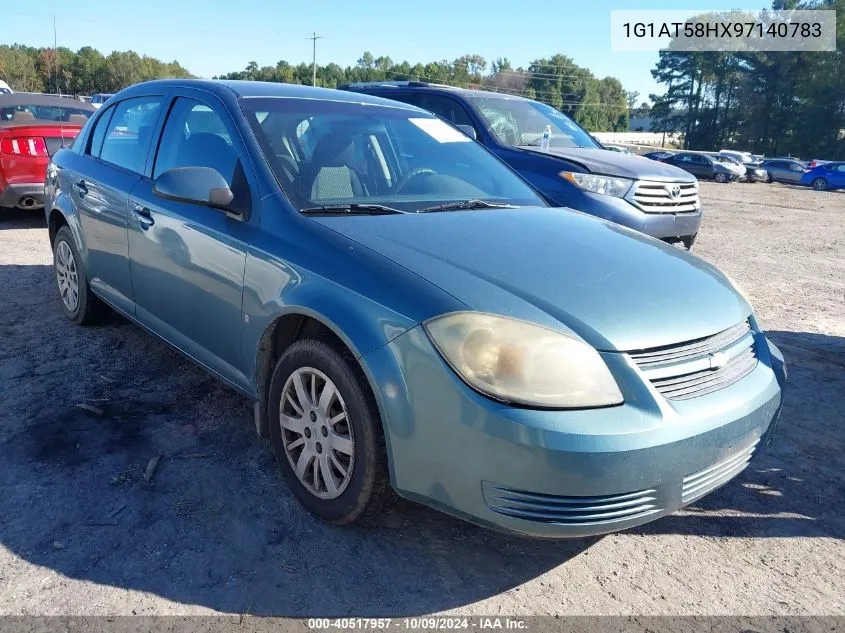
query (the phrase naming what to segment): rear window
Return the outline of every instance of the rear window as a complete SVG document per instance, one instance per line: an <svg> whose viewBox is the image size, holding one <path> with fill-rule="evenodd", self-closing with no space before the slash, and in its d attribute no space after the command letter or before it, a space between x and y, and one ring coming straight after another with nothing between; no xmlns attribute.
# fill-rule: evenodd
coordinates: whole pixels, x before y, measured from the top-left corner
<svg viewBox="0 0 845 633"><path fill-rule="evenodd" d="M18 105L0 107L0 121L24 121L34 119L44 121L52 121L84 124L93 113L87 109L75 108L71 106L59 106L32 104L22 104Z"/></svg>

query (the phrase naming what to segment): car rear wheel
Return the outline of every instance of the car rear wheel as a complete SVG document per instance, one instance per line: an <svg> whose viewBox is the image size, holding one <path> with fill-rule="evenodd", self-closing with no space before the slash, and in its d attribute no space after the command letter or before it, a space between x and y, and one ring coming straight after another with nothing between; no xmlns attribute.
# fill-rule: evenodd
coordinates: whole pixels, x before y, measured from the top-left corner
<svg viewBox="0 0 845 633"><path fill-rule="evenodd" d="M720 172L715 174L714 179L717 183L724 183L728 182L728 178L727 174Z"/></svg>
<svg viewBox="0 0 845 633"><path fill-rule="evenodd" d="M380 417L373 397L359 367L325 342L302 339L291 345L279 359L271 380L269 398L270 434L280 471L297 500L310 512L322 520L337 526L378 514L394 496L389 481L386 451Z"/></svg>
<svg viewBox="0 0 845 633"><path fill-rule="evenodd" d="M828 184L825 178L818 177L820 178L815 178L812 182L812 186L815 190L820 191L824 191L828 189Z"/></svg>
<svg viewBox="0 0 845 633"><path fill-rule="evenodd" d="M91 290L84 272L79 265L80 258L71 231L66 226L59 229L54 240L54 271L63 311L68 319L79 325L86 325L102 321L109 314L109 309Z"/></svg>

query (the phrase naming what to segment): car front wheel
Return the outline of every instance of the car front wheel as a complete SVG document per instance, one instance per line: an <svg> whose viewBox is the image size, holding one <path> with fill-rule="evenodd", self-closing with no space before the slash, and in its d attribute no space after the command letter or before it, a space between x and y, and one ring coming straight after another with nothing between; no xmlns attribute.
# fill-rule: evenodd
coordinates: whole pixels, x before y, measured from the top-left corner
<svg viewBox="0 0 845 633"><path fill-rule="evenodd" d="M269 394L270 435L280 470L293 494L304 507L325 522L341 525L374 515L383 509L393 494L389 481L386 451L378 408L359 367L332 347L318 340L300 340L291 345L280 358L272 377Z"/></svg>
<svg viewBox="0 0 845 633"><path fill-rule="evenodd" d="M714 178L717 183L723 183L721 184L728 182L728 178L727 174L720 172L715 174Z"/></svg>
<svg viewBox="0 0 845 633"><path fill-rule="evenodd" d="M828 189L828 184L825 178L815 178L812 182L812 186L815 190L820 191L824 191Z"/></svg>

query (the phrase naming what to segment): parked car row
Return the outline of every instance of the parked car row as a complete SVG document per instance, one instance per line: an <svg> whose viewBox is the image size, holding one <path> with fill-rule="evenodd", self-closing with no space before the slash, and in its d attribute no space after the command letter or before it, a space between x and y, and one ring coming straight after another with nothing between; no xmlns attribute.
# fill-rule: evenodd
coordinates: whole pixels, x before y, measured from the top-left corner
<svg viewBox="0 0 845 633"><path fill-rule="evenodd" d="M768 443L780 413L786 370L781 353L765 337L746 299L729 278L700 258L616 224L550 205L564 199L590 198L593 210L623 205L676 222L700 217L696 179L671 165L601 150L571 120L535 102L476 92L397 88L389 94L442 109L461 130L421 107L366 94L273 83L169 80L138 84L114 96L92 115L72 146L53 153L47 172L45 212L61 309L74 324L92 324L113 310L146 328L254 402L256 429L271 440L282 476L303 507L324 521L342 525L380 512L395 493L474 522L514 533L560 538L607 533L651 521L699 499L736 477Z"/></svg>
<svg viewBox="0 0 845 633"><path fill-rule="evenodd" d="M669 163L686 170L700 178L713 180L724 183L740 180L747 182L777 182L810 186L817 190L822 191L845 188L843 180L843 162L815 160L806 162L794 157L767 158L744 152L725 150L718 152L692 152L665 149L647 153L642 156L653 160Z"/></svg>

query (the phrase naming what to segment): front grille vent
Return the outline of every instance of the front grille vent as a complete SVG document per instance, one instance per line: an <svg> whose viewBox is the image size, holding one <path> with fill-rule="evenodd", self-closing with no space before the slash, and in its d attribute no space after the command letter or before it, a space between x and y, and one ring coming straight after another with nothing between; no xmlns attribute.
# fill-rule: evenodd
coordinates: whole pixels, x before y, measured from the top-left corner
<svg viewBox="0 0 845 633"><path fill-rule="evenodd" d="M648 181L638 181L635 185L633 200L636 205L646 213L685 213L697 211L699 205L699 194L697 182L672 183Z"/></svg>
<svg viewBox="0 0 845 633"><path fill-rule="evenodd" d="M749 323L746 321L714 335L676 345L653 348L629 353L630 357L643 372L645 376L664 397L674 400L684 400L708 394L733 384L753 371L758 362L754 339Z"/></svg>

